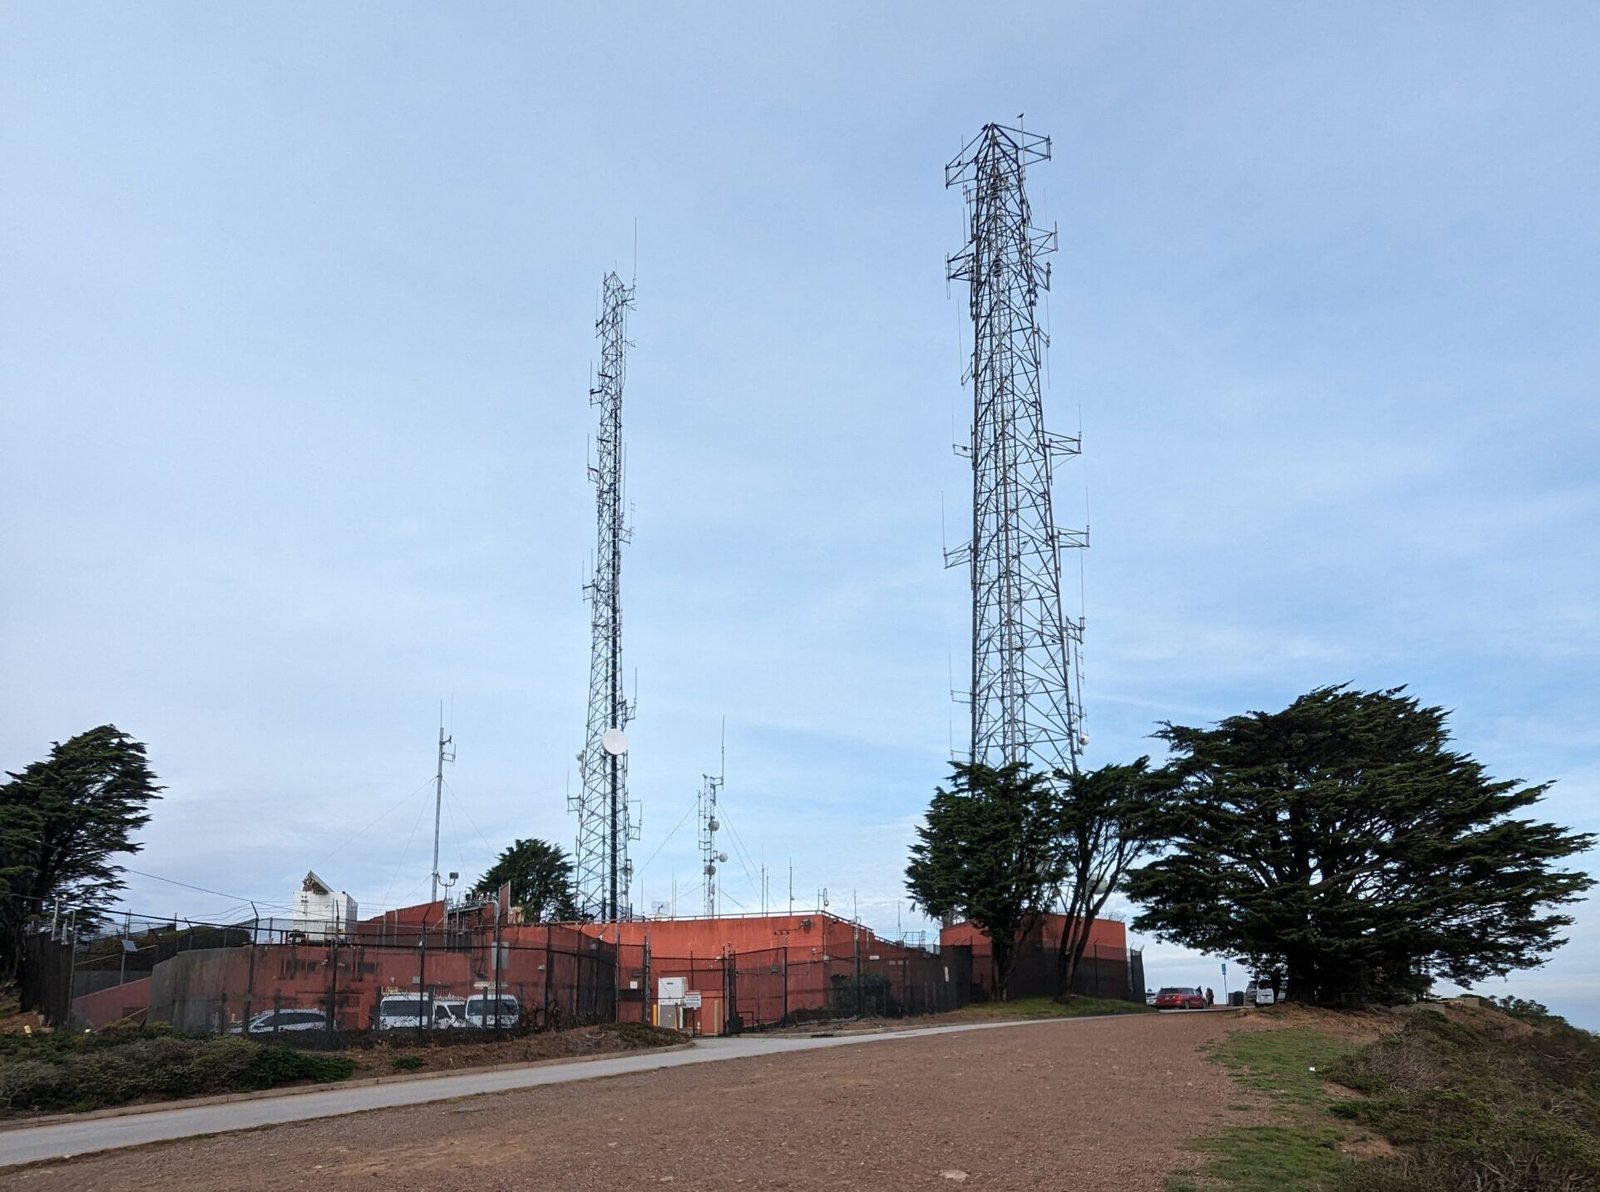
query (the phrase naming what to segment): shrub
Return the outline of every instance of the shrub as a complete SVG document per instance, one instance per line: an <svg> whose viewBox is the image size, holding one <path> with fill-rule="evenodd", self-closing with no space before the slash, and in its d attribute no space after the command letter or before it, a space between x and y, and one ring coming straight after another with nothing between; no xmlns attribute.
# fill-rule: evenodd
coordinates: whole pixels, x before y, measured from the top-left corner
<svg viewBox="0 0 1600 1192"><path fill-rule="evenodd" d="M396 1071L405 1072L413 1072L422 1069L425 1063L421 1056L413 1054L402 1054L393 1057L391 1064Z"/></svg>
<svg viewBox="0 0 1600 1192"><path fill-rule="evenodd" d="M39 1047L6 1047L0 1051L0 1113L96 1108L154 1097L171 1098L263 1089L301 1080L323 1083L345 1079L354 1072L354 1062L341 1056L314 1055L240 1038L186 1037L163 1031L140 1030L106 1036L38 1035Z"/></svg>
<svg viewBox="0 0 1600 1192"><path fill-rule="evenodd" d="M640 1022L613 1022L599 1025L597 1029L604 1033L612 1034L627 1048L643 1048L669 1046L684 1042L685 1036L679 1032Z"/></svg>
<svg viewBox="0 0 1600 1192"><path fill-rule="evenodd" d="M1508 1032L1504 1018L1470 1025L1433 1012L1416 1013L1405 1029L1334 1065L1333 1079L1369 1095L1366 1099L1338 1103L1333 1112L1374 1129L1412 1151L1398 1158L1358 1165L1341 1186L1347 1192L1457 1192L1463 1188L1492 1192L1566 1192L1580 1188L1600 1188L1600 1039L1571 1027L1559 1018L1524 1011L1516 1017L1537 1026Z"/></svg>
<svg viewBox="0 0 1600 1192"><path fill-rule="evenodd" d="M60 1065L38 1059L8 1060L0 1063L0 1112L12 1113L63 1104L63 1072Z"/></svg>

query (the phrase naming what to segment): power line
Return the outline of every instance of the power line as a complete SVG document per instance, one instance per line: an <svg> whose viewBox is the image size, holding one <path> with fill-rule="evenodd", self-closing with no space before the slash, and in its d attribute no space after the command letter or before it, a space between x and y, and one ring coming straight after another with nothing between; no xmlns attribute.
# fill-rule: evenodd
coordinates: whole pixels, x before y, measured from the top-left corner
<svg viewBox="0 0 1600 1192"><path fill-rule="evenodd" d="M133 875L198 892L228 899L235 902L253 902L257 905L271 907L277 909L293 909L290 905L262 899L251 899L246 896L214 890L144 872L122 867L123 871Z"/></svg>

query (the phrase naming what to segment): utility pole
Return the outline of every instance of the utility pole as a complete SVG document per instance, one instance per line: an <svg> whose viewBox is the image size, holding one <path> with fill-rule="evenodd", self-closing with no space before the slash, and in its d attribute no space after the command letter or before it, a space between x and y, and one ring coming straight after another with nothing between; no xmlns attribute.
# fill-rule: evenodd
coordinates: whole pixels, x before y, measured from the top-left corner
<svg viewBox="0 0 1600 1192"><path fill-rule="evenodd" d="M587 915L606 923L626 915L625 899L632 872L627 845L639 836L627 795L628 743L625 730L633 712L623 686L621 572L622 547L631 537L624 510L622 407L626 351L626 315L633 305L634 290L611 271L602 281L602 312L595 326L602 356L589 401L600 410L595 459L588 472L596 487L597 545L593 578L584 590L591 607L591 671L584 750L578 755L581 789L567 804L579 816L575 852L575 883L579 900Z"/></svg>
<svg viewBox="0 0 1600 1192"><path fill-rule="evenodd" d="M1080 454L1080 439L1044 430L1040 373L1047 337L1039 324L1037 304L1051 277L1044 257L1056 249L1056 233L1035 228L1024 186L1025 166L1050 159L1050 138L990 123L946 167L946 187L961 187L967 204L969 237L961 251L947 259L947 278L968 283L974 345L967 376L974 398L969 443L956 445L957 454L971 461L973 480L972 538L946 555L946 566L968 566L972 596L970 761L997 767L1023 761L1039 774L1078 769L1079 752L1088 743L1081 726L1080 653L1084 621L1062 618L1060 549L1087 547L1089 531L1059 529L1052 508L1053 463Z"/></svg>
<svg viewBox="0 0 1600 1192"><path fill-rule="evenodd" d="M439 860L440 829L442 805L442 796L443 766L447 761L453 763L455 759L455 754L452 748L447 754L447 748L453 744L453 738L445 734L443 702L441 700L436 773L436 800L431 882L430 903L437 900L440 881Z"/></svg>

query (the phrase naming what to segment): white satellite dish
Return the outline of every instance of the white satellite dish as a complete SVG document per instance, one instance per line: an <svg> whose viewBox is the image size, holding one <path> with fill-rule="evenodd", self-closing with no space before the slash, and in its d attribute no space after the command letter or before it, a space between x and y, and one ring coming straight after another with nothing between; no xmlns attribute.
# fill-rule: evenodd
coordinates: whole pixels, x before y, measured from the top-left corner
<svg viewBox="0 0 1600 1192"><path fill-rule="evenodd" d="M611 756L618 756L626 754L628 750L628 743L625 733L617 728L607 728L601 736L600 741L602 749Z"/></svg>

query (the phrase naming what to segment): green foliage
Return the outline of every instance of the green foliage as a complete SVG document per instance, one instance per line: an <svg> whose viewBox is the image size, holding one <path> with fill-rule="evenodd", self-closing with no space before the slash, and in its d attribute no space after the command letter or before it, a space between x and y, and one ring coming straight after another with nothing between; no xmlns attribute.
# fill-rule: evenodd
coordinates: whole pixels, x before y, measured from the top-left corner
<svg viewBox="0 0 1600 1192"><path fill-rule="evenodd" d="M1003 1001L1015 960L1017 942L1029 935L1049 908L1060 880L1059 851L1055 846L1054 818L1056 810L1048 776L1033 774L1020 762L996 769L982 764L958 763L952 767L951 789L937 788L906 869L907 888L912 900L934 919L953 916L968 920L991 940L997 994Z"/></svg>
<svg viewBox="0 0 1600 1192"><path fill-rule="evenodd" d="M0 949L0 964L13 973L20 960L22 935L28 923L52 903L76 908L79 926L91 924L124 886L114 856L140 850L130 837L151 818L147 807L161 789L146 762L145 747L112 725L104 725L52 746L48 759L32 763L0 785Z"/></svg>
<svg viewBox="0 0 1600 1192"><path fill-rule="evenodd" d="M414 1072L422 1069L425 1062L422 1056L414 1054L401 1054L393 1057L391 1061L392 1068L398 1072Z"/></svg>
<svg viewBox="0 0 1600 1192"><path fill-rule="evenodd" d="M495 864L480 878L473 888L478 895L492 897L505 884L510 883L510 904L522 908L525 922L569 922L580 918L573 882L573 866L561 848L538 839L518 839L501 853Z"/></svg>
<svg viewBox="0 0 1600 1192"><path fill-rule="evenodd" d="M330 1082L346 1079L354 1070L354 1063L344 1057L301 1053L282 1046L260 1044L246 1039L182 1036L167 1031L149 1029L94 1035L44 1034L31 1037L0 1036L6 1043L0 1051L0 1117L29 1111L82 1110L142 1100L167 1099L264 1089L303 1080Z"/></svg>
<svg viewBox="0 0 1600 1192"><path fill-rule="evenodd" d="M1282 969L1292 998L1309 1001L1406 998L1425 991L1436 974L1464 983L1540 964L1572 919L1554 909L1577 900L1595 881L1582 872L1556 869L1557 863L1594 845L1594 836L1515 816L1538 802L1547 788L1490 779L1476 760L1450 749L1444 711L1390 690L1364 693L1330 686L1313 691L1281 712L1238 715L1209 730L1166 724L1160 734L1175 754L1168 771L1178 786L1149 829L1172 845L1170 852L1130 874L1129 895L1145 907L1133 926L1209 953L1236 957L1258 971Z"/></svg>
<svg viewBox="0 0 1600 1192"><path fill-rule="evenodd" d="M1335 1104L1336 1115L1377 1131L1406 1150L1395 1158L1361 1165L1340 1187L1346 1192L1449 1192L1464 1188L1530 1192L1565 1192L1570 1189L1600 1187L1600 1038L1549 1017L1529 1031L1525 1020L1510 1024L1490 1016L1466 1022L1452 1021L1436 1011L1417 1012L1404 1029L1336 1065L1332 1078L1368 1096Z"/></svg>
<svg viewBox="0 0 1600 1192"><path fill-rule="evenodd" d="M1545 1024L1553 1022L1566 1022L1559 1016L1553 1014L1540 1002L1508 995L1500 997L1491 996L1487 1000L1501 1012L1511 1017L1537 1024Z"/></svg>

